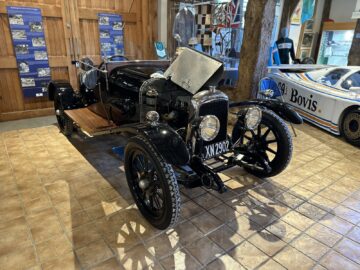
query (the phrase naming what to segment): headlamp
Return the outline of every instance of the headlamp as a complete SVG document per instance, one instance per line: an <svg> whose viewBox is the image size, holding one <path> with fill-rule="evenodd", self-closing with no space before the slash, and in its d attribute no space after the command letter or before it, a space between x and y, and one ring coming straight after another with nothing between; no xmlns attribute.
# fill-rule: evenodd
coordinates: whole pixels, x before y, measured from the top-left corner
<svg viewBox="0 0 360 270"><path fill-rule="evenodd" d="M247 129L252 130L253 130L257 128L261 121L262 116L262 112L260 108L258 107L250 107L247 111L245 117L245 125Z"/></svg>
<svg viewBox="0 0 360 270"><path fill-rule="evenodd" d="M202 120L199 125L200 133L201 138L205 141L211 141L214 139L215 139L219 132L220 128L220 122L218 118L214 115L206 115Z"/></svg>

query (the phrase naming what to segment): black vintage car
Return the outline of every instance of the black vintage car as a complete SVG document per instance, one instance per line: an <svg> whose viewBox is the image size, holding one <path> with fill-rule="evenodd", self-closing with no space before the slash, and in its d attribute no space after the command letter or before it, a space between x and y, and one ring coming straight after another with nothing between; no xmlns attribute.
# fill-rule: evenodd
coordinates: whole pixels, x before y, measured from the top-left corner
<svg viewBox="0 0 360 270"><path fill-rule="evenodd" d="M292 139L288 128L283 119L296 124L302 123L300 116L285 104L276 100L253 100L234 103L230 102L227 95L215 88L223 73L223 64L215 59L190 49L185 49L171 64L167 61L115 61L115 57L106 61L95 68L88 58L77 62L80 72L80 90L75 92L67 81L52 81L48 88L50 100L54 101L55 110L60 130L67 136L71 135L75 126L88 135L92 136L110 133L121 133L130 136L124 152L125 170L128 184L139 210L152 225L160 229L164 229L175 224L179 216L180 204L179 184L192 188L202 186L225 193L226 188L217 173L234 166L241 166L254 175L261 177L270 177L278 174L286 168L292 156ZM229 135L228 118L231 114L237 120Z"/></svg>

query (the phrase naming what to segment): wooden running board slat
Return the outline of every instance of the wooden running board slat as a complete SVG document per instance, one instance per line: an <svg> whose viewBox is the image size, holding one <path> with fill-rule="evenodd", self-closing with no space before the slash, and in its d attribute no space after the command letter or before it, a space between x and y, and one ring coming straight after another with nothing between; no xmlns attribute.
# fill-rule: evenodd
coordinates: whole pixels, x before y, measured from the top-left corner
<svg viewBox="0 0 360 270"><path fill-rule="evenodd" d="M70 110L65 110L66 115L68 115L77 125L91 136L97 133L117 128L117 124L116 126L111 120L110 122L106 119L98 115L87 108L82 108L78 109Z"/></svg>

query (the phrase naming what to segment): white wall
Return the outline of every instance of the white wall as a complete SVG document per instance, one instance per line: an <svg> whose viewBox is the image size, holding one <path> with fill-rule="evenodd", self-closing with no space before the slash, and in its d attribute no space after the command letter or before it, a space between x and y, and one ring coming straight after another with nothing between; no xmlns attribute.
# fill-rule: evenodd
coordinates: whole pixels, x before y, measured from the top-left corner
<svg viewBox="0 0 360 270"><path fill-rule="evenodd" d="M330 18L332 19L336 22L348 22L355 21L351 19L352 15L352 14L355 10L356 4L357 4L357 0L332 0L332 2L330 12Z"/></svg>

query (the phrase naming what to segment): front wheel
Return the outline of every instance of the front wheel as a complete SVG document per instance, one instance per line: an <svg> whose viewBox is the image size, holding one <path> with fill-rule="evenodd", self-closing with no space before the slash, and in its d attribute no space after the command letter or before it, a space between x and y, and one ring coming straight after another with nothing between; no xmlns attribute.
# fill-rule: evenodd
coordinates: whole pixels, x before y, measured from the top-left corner
<svg viewBox="0 0 360 270"><path fill-rule="evenodd" d="M243 148L248 149L249 155L244 157L244 159L249 166L245 166L245 169L252 174L259 177L269 177L274 176L282 172L290 162L293 148L291 135L285 122L277 115L273 112L265 109L262 113L262 119L257 129L249 131L250 130L244 132L239 126L235 126L233 132L233 142L239 141Z"/></svg>
<svg viewBox="0 0 360 270"><path fill-rule="evenodd" d="M353 110L348 113L345 116L342 122L341 127L341 132L345 139L351 144L356 146L360 146L360 112L357 110Z"/></svg>
<svg viewBox="0 0 360 270"><path fill-rule="evenodd" d="M54 99L54 107L57 120L60 131L66 136L68 136L68 137L72 135L74 127L73 121L65 114L63 106L61 101L61 97L56 94L55 98Z"/></svg>
<svg viewBox="0 0 360 270"><path fill-rule="evenodd" d="M178 220L180 209L180 195L177 180L174 172L170 164L167 164L150 143L143 136L137 136L130 139L125 149L125 171L128 185L135 201L140 211L147 220L155 227L162 230L174 225Z"/></svg>

